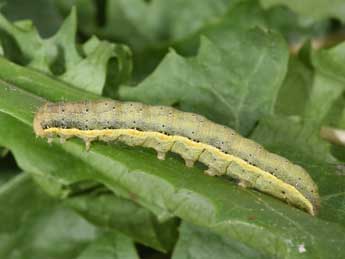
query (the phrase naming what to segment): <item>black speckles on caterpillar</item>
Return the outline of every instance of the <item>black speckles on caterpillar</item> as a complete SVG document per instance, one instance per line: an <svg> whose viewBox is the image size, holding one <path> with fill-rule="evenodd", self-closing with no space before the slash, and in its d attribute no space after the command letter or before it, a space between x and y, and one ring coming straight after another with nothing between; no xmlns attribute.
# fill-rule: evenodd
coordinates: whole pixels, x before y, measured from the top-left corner
<svg viewBox="0 0 345 259"><path fill-rule="evenodd" d="M230 128L214 123L199 115L180 111L171 107L146 105L141 103L129 102L123 102L110 100L65 103L48 103L42 106L36 114L34 121L34 131L38 136L51 138L58 135L63 140L75 136L83 139L88 150L92 141L96 140L107 141L120 141L130 146L141 146L156 149L159 159L164 159L167 152L173 152L178 154L186 161L186 166L191 167L196 161L200 161L208 167L205 173L212 176L217 175L228 175L237 180L241 186L253 188L276 197L308 212L312 215L316 215L319 209L320 203L317 186L306 171L301 167L276 154L268 152L261 146L252 140L244 138Z"/></svg>

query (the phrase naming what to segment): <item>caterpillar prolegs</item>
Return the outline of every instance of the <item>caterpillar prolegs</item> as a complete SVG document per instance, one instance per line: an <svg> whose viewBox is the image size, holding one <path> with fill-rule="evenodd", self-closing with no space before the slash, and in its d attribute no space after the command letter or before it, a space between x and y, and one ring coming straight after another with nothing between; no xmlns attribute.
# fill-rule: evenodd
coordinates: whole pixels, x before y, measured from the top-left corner
<svg viewBox="0 0 345 259"><path fill-rule="evenodd" d="M173 152L179 154L185 161L187 166L191 167L197 160L209 167L204 173L212 176L219 175L227 175L237 180L241 186L253 188L278 198L313 215L317 214L320 204L318 188L309 175L303 168L276 154L269 152L252 140L243 137L230 128L213 122L200 115L180 111L171 107L161 106L154 106L133 102L123 102L112 100L48 103L40 108L34 117L34 131L38 136L47 137L48 141L57 135L63 140L75 136L81 138L85 141L87 150L93 140L110 141L119 141L131 146L141 146L156 149L158 159L164 159L167 152Z"/></svg>

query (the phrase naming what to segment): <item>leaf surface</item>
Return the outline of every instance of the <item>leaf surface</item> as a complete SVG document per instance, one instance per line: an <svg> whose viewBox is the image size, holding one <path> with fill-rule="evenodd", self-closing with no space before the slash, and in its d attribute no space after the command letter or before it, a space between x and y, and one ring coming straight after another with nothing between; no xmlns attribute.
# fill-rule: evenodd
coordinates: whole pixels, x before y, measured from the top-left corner
<svg viewBox="0 0 345 259"><path fill-rule="evenodd" d="M341 0L334 0L330 3L329 1L325 0L306 0L302 1L296 0L259 0L265 8L277 5L283 5L287 6L297 13L306 17L306 19L309 19L309 23L316 21L314 20L319 20L331 17L341 19L339 20L345 21L344 14L345 3Z"/></svg>
<svg viewBox="0 0 345 259"><path fill-rule="evenodd" d="M272 114L277 96L279 90L287 69L288 54L285 43L279 35L257 29L235 34L229 34L229 40L223 37L222 41L227 42L227 47L219 41L215 43L206 38L202 38L198 56L191 58L183 58L173 51L168 54L154 73L136 87L121 87L119 94L122 99L140 101L152 104L177 105L183 110L200 113L212 120L232 127L245 135L249 133L256 121L264 114ZM243 60L243 53L249 56ZM255 46L252 42L256 42Z"/></svg>

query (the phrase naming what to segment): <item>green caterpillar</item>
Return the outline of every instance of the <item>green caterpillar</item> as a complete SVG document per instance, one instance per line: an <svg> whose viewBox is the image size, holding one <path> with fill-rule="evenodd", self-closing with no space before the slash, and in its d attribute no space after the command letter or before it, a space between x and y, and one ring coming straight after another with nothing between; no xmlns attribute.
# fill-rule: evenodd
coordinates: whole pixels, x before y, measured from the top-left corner
<svg viewBox="0 0 345 259"><path fill-rule="evenodd" d="M308 212L312 215L316 215L320 206L320 201L317 187L309 175L303 168L276 154L269 152L252 140L243 137L230 128L215 123L200 115L180 111L171 107L161 106L152 106L134 102L123 102L111 100L96 101L48 103L40 108L34 117L34 130L38 136L47 137L49 142L54 136L60 136L63 140L74 136L82 138L85 142L88 150L92 140L113 141L120 141L130 146L141 146L156 149L159 159L164 159L166 153L170 151L179 154L185 161L187 166L192 167L195 161L200 161L208 167L205 173L212 176L217 175L227 175L237 180L240 186L253 188L271 195Z"/></svg>

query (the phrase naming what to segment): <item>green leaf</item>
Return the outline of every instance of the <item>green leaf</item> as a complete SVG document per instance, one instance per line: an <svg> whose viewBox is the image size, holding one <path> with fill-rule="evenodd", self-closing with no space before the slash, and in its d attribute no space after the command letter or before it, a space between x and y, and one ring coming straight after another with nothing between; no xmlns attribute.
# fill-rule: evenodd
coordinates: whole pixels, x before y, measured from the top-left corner
<svg viewBox="0 0 345 259"><path fill-rule="evenodd" d="M309 98L313 82L313 74L311 70L295 57L291 57L289 61L289 68L282 86L279 92L278 97L276 103L275 112L279 114L288 115L292 115L296 116L304 114L306 105ZM292 100L294 101L292 106Z"/></svg>
<svg viewBox="0 0 345 259"><path fill-rule="evenodd" d="M8 149L1 147L0 148L0 158L1 158L7 155L8 151Z"/></svg>
<svg viewBox="0 0 345 259"><path fill-rule="evenodd" d="M109 232L104 234L104 235L88 246L76 259L92 259L96 258L109 259L122 259L126 258L131 259L139 259L136 249L132 241L125 236L118 233L113 232Z"/></svg>
<svg viewBox="0 0 345 259"><path fill-rule="evenodd" d="M110 91L110 93L114 95L114 89L110 89L112 87L116 88L119 83L127 81L131 73L132 68L131 59L131 55L129 49L124 46L110 43L105 41L101 41L95 37L94 37L84 44L83 49L87 56L87 57L76 65L71 63L71 68L62 75L61 79L76 86L82 85L83 89L98 94L102 94L106 85L106 80L108 75L116 72L116 68L118 70L115 76L112 74L112 78L117 77L117 81L113 79L112 85L107 84ZM118 58L118 65L116 62L115 66L110 66L111 60L114 56ZM109 73L107 74L107 68L109 65Z"/></svg>
<svg viewBox="0 0 345 259"><path fill-rule="evenodd" d="M42 39L35 28L30 21L20 22L12 24L0 14L0 29L6 32L18 46L22 55L21 59L22 63L28 63L28 66L47 73L57 76L62 80L75 86L96 94L102 94L107 80L107 72L108 64L113 64L112 59L117 59L117 64L108 67L113 71L110 73L119 73L118 79L122 81L113 82L107 88L116 88L118 84L127 81L132 69L131 60L131 54L129 49L123 45L111 43L93 38L86 42L83 49L85 53L79 53L75 42L76 32L76 12L74 8L66 19L56 34L47 39ZM4 54L14 52L12 44L5 44L4 50ZM109 95L114 95L115 89L108 89ZM81 71L85 72L81 77Z"/></svg>
<svg viewBox="0 0 345 259"><path fill-rule="evenodd" d="M158 64L167 52L169 47L184 42L197 33L198 39L203 28L219 23L230 11L244 1L238 0L224 0L220 1L204 0L195 0L183 1L179 0L163 1L153 1L149 2L141 0L110 0L102 1L97 4L93 2L80 0L73 1L57 0L57 4L66 15L74 4L78 7L79 30L88 35L94 35L111 40L120 41L129 45L132 49L134 53L134 76L135 80L140 80L147 76ZM240 13L250 20L258 15L255 11L250 13ZM257 7L255 2L251 5ZM236 14L237 18L242 15ZM141 18L146 16L146 20Z"/></svg>
<svg viewBox="0 0 345 259"><path fill-rule="evenodd" d="M26 258L38 259L53 258L57 259L62 258L66 259L71 258L85 259L90 258L138 258L133 242L127 237L119 233L110 231L104 232L90 224L71 210L61 206L59 201L46 196L39 187L32 180L28 174L23 173L6 184L0 187L0 196L1 212L0 219L2 223L0 226L0 255L2 259L11 258Z"/></svg>
<svg viewBox="0 0 345 259"><path fill-rule="evenodd" d="M337 167L342 165L333 158L330 152L330 145L320 139L317 131L316 133L310 130L311 125L307 122L303 122L289 118L283 117L273 117L261 120L258 126L253 133L252 137L272 151L282 155L306 168L319 187L319 191L321 196L321 208L319 217L325 220L336 222L345 226L345 195L344 191L345 181L341 167Z"/></svg>
<svg viewBox="0 0 345 259"><path fill-rule="evenodd" d="M176 224L175 221L168 221L164 223L159 223L155 217L146 210L139 207L126 200L120 200L114 197L99 197L99 203L91 204L98 199L92 197L92 192L89 198L74 197L71 201L66 201L68 205L73 207L84 215L88 219L100 227L113 228L133 237L136 241L141 242L156 249L163 251L169 250L175 241L176 236L175 231ZM50 194L64 198L68 195L74 195L76 187L72 184L85 181L92 175L98 174L89 164L83 164L78 158L74 157L70 158L68 153L60 154L55 151L50 156L43 156L43 152L51 152L52 150L46 145L39 144L33 137L25 145L36 146L31 155L26 158L22 157L20 153L27 152L19 147L12 146L19 164L23 168L25 168L32 172L40 185ZM31 129L22 124L14 125L10 122L2 119L1 122L7 123L8 126L20 127L24 128L27 132L15 131L13 137L17 138L20 135L31 136ZM123 208L127 208L126 212L137 212L137 217L133 217L132 214L123 215L125 212L114 208L114 204L118 205L122 204ZM108 221L110 217L118 218L123 216L123 220ZM53 174L62 174L70 174L71 178ZM96 181L102 181L100 177L94 177ZM132 227L137 223L142 223L142 225ZM44 159L50 159L49 163L44 162ZM110 181L103 180L106 184ZM94 211L89 211L90 207ZM4 136L3 131L0 135ZM62 159L65 163L61 164ZM41 163L36 166L35 163ZM13 145L17 144L12 142Z"/></svg>
<svg viewBox="0 0 345 259"><path fill-rule="evenodd" d="M4 184L10 180L10 179L14 177L19 173L17 169L9 167L8 165L3 165L4 164L6 163L6 159L2 158L0 158L1 164L2 164L0 167L0 186ZM5 148L4 150L6 150Z"/></svg>
<svg viewBox="0 0 345 259"><path fill-rule="evenodd" d="M311 56L313 65L316 71L314 77L314 82L310 98L304 116L307 119L313 121L320 127L322 123L326 120L329 112L334 104L341 96L345 89L345 68L344 64L345 58L345 44L340 44L330 49L326 50L313 51Z"/></svg>
<svg viewBox="0 0 345 259"><path fill-rule="evenodd" d="M341 114L338 119L337 126L341 128L345 128L345 109L342 109ZM343 104L345 103L344 101Z"/></svg>
<svg viewBox="0 0 345 259"><path fill-rule="evenodd" d="M0 187L0 199L1 213L0 218L1 222L0 227L0 257L5 259L10 258L44 259L53 257L57 259L62 258L75 258L89 243L94 241L101 233L100 231L80 217L73 211L58 206L58 202L46 196L37 185L33 182L28 174L23 173L16 177L6 184Z"/></svg>
<svg viewBox="0 0 345 259"><path fill-rule="evenodd" d="M162 223L157 222L156 217L146 209L133 202L117 197L108 191L104 190L102 191L98 190L93 193L88 192L82 195L74 196L65 200L64 204L73 208L85 218L96 225L108 229L115 229L123 233L132 238L136 241L164 252L171 250L177 237L176 226L177 228L177 222L173 220ZM134 192L131 199L136 200L136 194Z"/></svg>
<svg viewBox="0 0 345 259"><path fill-rule="evenodd" d="M119 94L122 99L140 101L152 104L177 105L183 110L201 113L210 119L232 127L244 134L248 134L258 119L265 114L272 114L279 89L286 72L288 57L287 49L284 41L278 34L257 29L246 31L238 31L235 38L230 32L229 37L233 40L228 40L224 34L222 41L227 43L226 47L220 40L215 43L206 38L202 38L199 52L197 56L192 58L183 58L173 51L168 54L154 73L136 87L121 87ZM242 59L245 52L248 58Z"/></svg>
<svg viewBox="0 0 345 259"><path fill-rule="evenodd" d="M329 74L335 76L340 80L344 82L345 78L344 74L343 74L345 70L343 62L342 62L345 58L345 43L341 43L329 49L321 49L317 51L314 52L312 57L313 63L317 68L326 74Z"/></svg>
<svg viewBox="0 0 345 259"><path fill-rule="evenodd" d="M340 82L345 83L345 74L344 76L345 70L344 62L345 56L345 43L341 43L329 49L322 49L313 51L311 56L312 60L312 63L317 70L322 73L330 77L334 77Z"/></svg>
<svg viewBox="0 0 345 259"><path fill-rule="evenodd" d="M103 8L100 4L97 6L104 15L105 19L101 25L97 24L96 13L94 3L87 1L75 1L57 0L57 4L67 14L74 3L81 12L80 16L81 21L79 26L82 31L90 35L94 34L111 39L122 40L131 46L135 52L149 48L165 45L165 42L170 42L182 39L197 31L206 24L212 23L227 12L226 11L236 5L240 1L236 0L227 0L215 2L211 0L201 0L183 1L179 0L146 2L141 0L106 0ZM141 18L146 16L146 20ZM86 20L86 24L81 22ZM95 22L91 24L90 20Z"/></svg>
<svg viewBox="0 0 345 259"><path fill-rule="evenodd" d="M164 161L157 160L154 153L149 150L115 145L111 146L96 142L89 153L85 152L81 141L72 140L62 145L56 142L50 146L43 141L34 137L31 126L33 113L44 98L60 94L61 89L56 89L54 84L45 84L46 96L43 91L37 97L37 86L31 85L34 80L23 80L13 75L19 72L32 79L38 77L37 72L17 66L0 58L0 79L0 123L6 125L11 131L0 127L0 144L10 148L14 154L19 165L35 175L40 175L63 186L68 193L70 184L86 180L92 180L102 183L120 196L129 198L136 194L136 202L151 210L161 219L177 216L196 225L209 228L213 232L230 239L234 239L268 257L295 257L300 255L299 247L304 246L306 250L303 256L329 258L342 258L345 236L344 228L337 224L313 217L276 199L254 191L242 189L226 179L204 176L199 168L187 168L178 159L171 157ZM78 92L81 99L84 92L72 88L64 93L65 99L75 99ZM5 84L7 80L12 80L12 85ZM42 73L41 81L47 80ZM254 216L255 220L247 221Z"/></svg>
<svg viewBox="0 0 345 259"><path fill-rule="evenodd" d="M326 120L324 121L323 125L341 129L345 128L345 97L343 94L338 97L338 98L333 104L331 108L326 116Z"/></svg>
<svg viewBox="0 0 345 259"><path fill-rule="evenodd" d="M337 18L343 21L345 21L344 11L345 5L344 1L340 0L334 0L330 3L329 1L325 0L306 0L302 1L296 0L260 0L263 6L266 8L277 5L286 5L294 11L301 15L305 16L306 20L310 23L316 20L319 20L327 18Z"/></svg>
<svg viewBox="0 0 345 259"><path fill-rule="evenodd" d="M327 115L335 102L339 99L344 91L345 84L339 81L333 77L329 77L321 73L315 73L314 80L311 93L306 108L305 112L304 117L311 122L315 123L317 125L316 129L317 131L327 118Z"/></svg>
<svg viewBox="0 0 345 259"><path fill-rule="evenodd" d="M175 247L173 254L172 259L206 259L210 258L214 259L233 258L239 258L237 259L246 258L265 258L264 256L252 250L235 240L231 240L227 238L217 235L213 233L209 230L205 228L198 227L194 225L183 222L182 223L179 229L180 234L180 238Z"/></svg>
<svg viewBox="0 0 345 259"><path fill-rule="evenodd" d="M88 35L92 36L95 34L94 32L98 26L97 19L99 12L97 9L97 2L88 1L82 0L72 0L74 1L66 0L54 0L54 3L58 11L65 16L69 14L71 9L75 7L78 11L78 30L82 30L82 32Z"/></svg>
<svg viewBox="0 0 345 259"><path fill-rule="evenodd" d="M331 121L341 120L341 111L344 107L344 100L342 95L345 89L344 64L345 57L344 53L345 47L344 43L327 50L323 49L311 53L312 66L314 67L312 82L306 68L301 69L301 65L294 65L294 69L298 69L303 71L303 76L308 75L307 80L298 80L299 84L288 84L292 87L298 86L306 89L311 85L310 93L308 97L308 101L304 102L305 110L296 115L301 115L301 117L290 118L286 117L272 117L261 120L252 137L263 144L271 150L284 156L301 165L307 169L319 187L321 195L321 210L320 217L326 220L335 222L345 225L345 211L345 196L343 191L345 186L344 175L341 162L334 158L331 152L331 145L322 140L319 135L321 125L326 125ZM281 91L281 98L286 97L286 111L291 100L294 100L294 107L298 106L299 95L289 99L288 95L293 94L293 91L286 91L284 95ZM335 156L341 157L341 152L339 149ZM289 80L293 79L290 74Z"/></svg>
<svg viewBox="0 0 345 259"><path fill-rule="evenodd" d="M215 20L214 22L206 24L197 31L187 37L172 44L174 48L176 48L177 52L187 56L196 55L198 47L200 43L200 37L205 36L215 43L221 48L227 51L233 51L234 46L239 41L238 37L243 38L242 34L246 31L257 27L262 28L267 28L266 21L266 17L264 16L264 12L256 1L241 1L232 8L227 11L223 16Z"/></svg>
<svg viewBox="0 0 345 259"><path fill-rule="evenodd" d="M313 24L305 24L301 18L294 12L285 6L275 6L265 10L265 17L269 25L268 27L272 29L276 30L282 33L288 40L290 44L290 48L295 46L297 46L293 44L300 44L308 38L314 33Z"/></svg>
<svg viewBox="0 0 345 259"><path fill-rule="evenodd" d="M52 35L58 28L61 24L62 20L61 16L56 9L54 4L54 0L3 0L0 1L3 6L1 9L1 12L12 21L18 20L29 19L33 21L38 27L40 34L46 36Z"/></svg>

